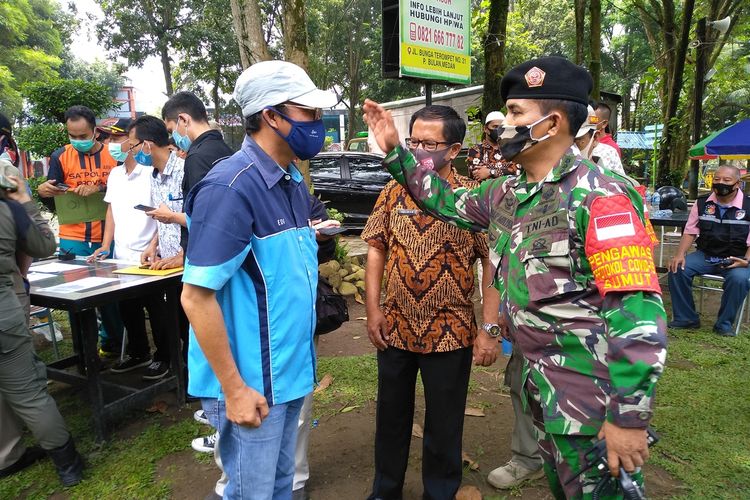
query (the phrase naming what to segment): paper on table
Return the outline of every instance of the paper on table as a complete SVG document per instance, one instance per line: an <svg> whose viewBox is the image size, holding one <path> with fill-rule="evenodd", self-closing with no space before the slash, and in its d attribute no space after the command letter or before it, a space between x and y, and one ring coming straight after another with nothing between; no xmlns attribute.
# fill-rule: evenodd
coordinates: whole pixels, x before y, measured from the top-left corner
<svg viewBox="0 0 750 500"><path fill-rule="evenodd" d="M97 287L106 284L118 281L118 279L116 278L89 277L83 279L50 287L43 288L46 292L65 293L77 292L88 289Z"/></svg>
<svg viewBox="0 0 750 500"><path fill-rule="evenodd" d="M51 263L35 266L32 268L33 272L44 273L56 273L79 269L87 268L87 266L83 265L68 264L56 262L51 262Z"/></svg>
<svg viewBox="0 0 750 500"><path fill-rule="evenodd" d="M53 274L48 274L37 272L30 272L26 277L29 282L32 283L46 279L57 277Z"/></svg>

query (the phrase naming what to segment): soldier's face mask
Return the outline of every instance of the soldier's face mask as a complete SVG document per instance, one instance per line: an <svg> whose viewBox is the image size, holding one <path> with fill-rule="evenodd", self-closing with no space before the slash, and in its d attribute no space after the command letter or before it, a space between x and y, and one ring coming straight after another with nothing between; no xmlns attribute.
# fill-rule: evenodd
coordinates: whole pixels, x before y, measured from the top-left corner
<svg viewBox="0 0 750 500"><path fill-rule="evenodd" d="M719 196L727 196L735 192L739 185L735 184L713 183L712 186L712 190Z"/></svg>
<svg viewBox="0 0 750 500"><path fill-rule="evenodd" d="M497 141L500 147L502 156L507 160L511 160L520 153L549 138L549 133L539 138L532 137L533 127L546 120L552 115L548 114L532 123L524 126L502 125L502 131Z"/></svg>

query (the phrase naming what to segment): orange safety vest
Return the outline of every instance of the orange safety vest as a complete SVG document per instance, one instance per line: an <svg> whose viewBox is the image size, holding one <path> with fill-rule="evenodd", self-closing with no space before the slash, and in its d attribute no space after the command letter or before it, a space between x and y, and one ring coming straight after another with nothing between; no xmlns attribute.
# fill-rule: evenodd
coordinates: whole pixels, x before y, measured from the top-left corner
<svg viewBox="0 0 750 500"><path fill-rule="evenodd" d="M111 170L117 165L117 161L111 156L107 148L103 147L95 153L82 153L78 151L69 144L53 153L50 158L48 179L55 179L59 183L67 184L72 190L80 185L99 185L101 190L105 190L108 177ZM59 225L59 237L63 239L98 243L103 240L104 221L94 221Z"/></svg>

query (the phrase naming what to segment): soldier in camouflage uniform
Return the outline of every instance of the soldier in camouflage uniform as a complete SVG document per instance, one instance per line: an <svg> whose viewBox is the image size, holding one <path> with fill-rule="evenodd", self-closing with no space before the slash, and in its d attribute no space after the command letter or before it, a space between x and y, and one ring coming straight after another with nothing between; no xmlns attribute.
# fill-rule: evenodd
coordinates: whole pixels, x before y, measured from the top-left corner
<svg viewBox="0 0 750 500"><path fill-rule="evenodd" d="M398 145L398 135L389 113L372 101L365 101L365 116L382 150L390 151L384 162L394 178L404 185L425 210L464 229L489 232L491 257L498 270L495 285L500 291L510 335L521 348L526 359L524 387L539 431L539 442L550 487L557 498L589 498L602 473L595 469L569 482L582 469L583 455L599 437L607 438L607 456L614 475L621 467L643 485L639 468L648 457L646 428L652 416L655 385L663 370L666 356L666 319L652 257L653 241L644 226L643 199L627 181L573 153L573 135L586 118L586 103L593 83L587 71L562 58L550 57L525 62L512 70L501 81L501 95L509 109L500 142L504 156L524 166L521 176L485 181L478 189L452 189Z"/></svg>

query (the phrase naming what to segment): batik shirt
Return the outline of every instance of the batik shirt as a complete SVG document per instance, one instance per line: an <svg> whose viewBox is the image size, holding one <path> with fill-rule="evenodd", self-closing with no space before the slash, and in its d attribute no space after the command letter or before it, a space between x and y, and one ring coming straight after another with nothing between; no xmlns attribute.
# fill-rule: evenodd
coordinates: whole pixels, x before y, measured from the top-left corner
<svg viewBox="0 0 750 500"><path fill-rule="evenodd" d="M473 263L479 258L487 258L489 253L486 235L463 231L423 212L402 186L393 181L386 185L378 199L361 237L370 245L387 253L383 312L388 322L388 344L393 347L419 353L448 352L473 345L476 334L476 325L472 298L475 286ZM446 181L453 187L477 187L477 182L459 175L452 166Z"/></svg>
<svg viewBox="0 0 750 500"><path fill-rule="evenodd" d="M518 171L518 165L512 162L503 159L498 146L494 145L486 139L481 143L476 145L468 149L467 156L467 166L470 171L481 167L494 168L499 172L497 176L510 175L517 175Z"/></svg>
<svg viewBox="0 0 750 500"><path fill-rule="evenodd" d="M577 155L566 154L540 183L528 183L525 174L483 182L478 189L453 189L429 170L418 164L411 154L399 147L384 159L389 170L425 210L464 229L489 232L490 257L497 269L495 284L501 295L507 322L528 363L524 371L525 387L541 413L534 416L547 433L595 435L605 419L621 427L645 428L651 419L655 384L663 370L666 356L666 318L653 263L651 239L643 225L643 199L627 182Z"/></svg>
<svg viewBox="0 0 750 500"><path fill-rule="evenodd" d="M156 209L163 203L174 212L183 212L183 201L182 184L184 173L184 161L172 151L163 171L160 173L154 168L151 181L152 204ZM167 224L158 222L158 254L164 259L176 256L182 249L180 245L181 231L181 226L175 223Z"/></svg>

